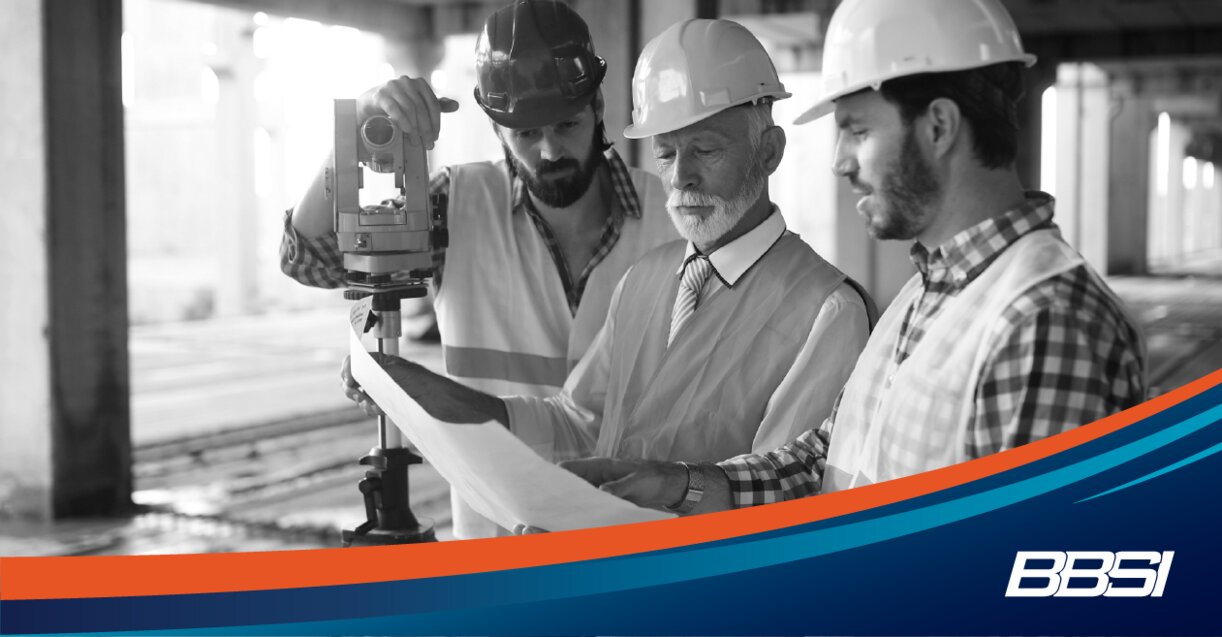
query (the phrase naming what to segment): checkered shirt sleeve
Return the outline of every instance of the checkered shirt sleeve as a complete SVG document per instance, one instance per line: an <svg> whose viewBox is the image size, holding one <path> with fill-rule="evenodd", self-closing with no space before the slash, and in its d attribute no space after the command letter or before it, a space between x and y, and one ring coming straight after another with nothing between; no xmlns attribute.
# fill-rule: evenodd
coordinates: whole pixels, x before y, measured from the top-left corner
<svg viewBox="0 0 1222 637"><path fill-rule="evenodd" d="M996 337L993 356L977 388L975 412L966 442L967 457L981 457L1066 431L1135 405L1145 400L1144 342L1115 300L1100 287L1085 267L1078 267L1031 289L1007 309Z"/></svg>
<svg viewBox="0 0 1222 637"><path fill-rule="evenodd" d="M293 209L285 211L280 249L280 268L286 275L304 285L327 289L345 287L342 255L339 250L336 235L332 229L317 237L312 238L301 235L292 224ZM450 182L450 172L448 167L443 167L430 178L429 191L438 211L444 216L448 209L448 198ZM436 265L434 285L439 287L444 260L444 254Z"/></svg>
<svg viewBox="0 0 1222 637"><path fill-rule="evenodd" d="M834 407L832 418L827 419L819 428L808 430L792 442L773 451L761 454L744 454L716 464L727 476L732 501L735 507L739 508L793 499L817 493L821 488L831 429L835 413Z"/></svg>

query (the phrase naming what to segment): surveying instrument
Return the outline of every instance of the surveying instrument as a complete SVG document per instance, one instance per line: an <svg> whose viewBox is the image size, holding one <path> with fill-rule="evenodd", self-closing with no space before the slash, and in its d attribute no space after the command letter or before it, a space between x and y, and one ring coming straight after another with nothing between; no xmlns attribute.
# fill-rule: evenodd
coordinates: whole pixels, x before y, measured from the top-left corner
<svg viewBox="0 0 1222 637"><path fill-rule="evenodd" d="M353 324L364 322L364 331L376 336L378 353L398 355L401 332L400 300L426 296L428 279L433 276L435 259L449 243L444 219L434 213L429 195L427 158L423 146L412 145L389 117L378 115L359 122L355 99L336 99L334 162L327 170L326 195L333 202L334 226L345 269L345 299L359 302L353 312L364 311L364 299L371 296L369 312ZM367 520L353 528L341 530L343 547L413 543L436 541L431 520L416 517L410 509L408 467L423 460L403 445L400 432L386 415L378 416L378 443L358 463L369 468L357 486L363 497ZM361 205L359 194L365 186L363 166L376 173L393 174L398 196L375 205Z"/></svg>

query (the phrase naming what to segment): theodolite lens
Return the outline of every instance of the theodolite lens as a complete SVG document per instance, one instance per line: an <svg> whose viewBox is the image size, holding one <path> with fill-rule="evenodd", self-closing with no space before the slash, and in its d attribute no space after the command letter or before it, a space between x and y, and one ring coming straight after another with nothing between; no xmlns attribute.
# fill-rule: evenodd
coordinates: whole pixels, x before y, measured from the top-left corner
<svg viewBox="0 0 1222 637"><path fill-rule="evenodd" d="M361 130L363 138L370 146L379 147L383 147L389 144L393 141L395 134L395 127L392 121L388 118L384 116L375 116L366 120Z"/></svg>

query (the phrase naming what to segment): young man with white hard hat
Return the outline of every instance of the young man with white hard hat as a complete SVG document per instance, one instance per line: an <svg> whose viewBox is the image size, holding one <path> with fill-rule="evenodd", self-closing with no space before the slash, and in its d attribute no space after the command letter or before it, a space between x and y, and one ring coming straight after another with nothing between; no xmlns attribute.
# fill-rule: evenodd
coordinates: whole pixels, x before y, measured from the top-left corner
<svg viewBox="0 0 1222 637"><path fill-rule="evenodd" d="M934 0L846 0L833 15L824 47L824 95L799 123L833 112L840 130L834 168L862 196L857 206L876 239L915 240L910 255L919 272L904 287L879 322L831 417L789 444L767 453L740 456L706 467L705 501L698 512L754 505L893 479L983 456L1064 431L1134 405L1144 400L1144 344L1119 300L1076 251L1064 242L1053 220L1053 199L1045 193L1023 190L1014 167L1022 67L1036 61L1024 52L1016 28L999 1L949 2ZM565 465L604 489L643 505L659 507L685 496L687 470L674 464L591 459Z"/></svg>
<svg viewBox="0 0 1222 637"><path fill-rule="evenodd" d="M446 166L434 175L430 188L447 220L451 243L435 282L435 302L447 375L489 393L549 396L559 391L570 370L588 348L605 319L612 292L627 268L650 249L677 236L662 211L666 193L655 175L627 167L606 140L603 130L603 102L600 90L606 64L595 53L585 22L561 2L519 0L489 15L476 47L476 100L490 119L504 148L505 160ZM342 265L321 174L286 220L281 256L285 273L306 284L331 288L344 286ZM424 79L401 77L368 91L357 100L360 120L385 111L411 138L430 147L439 135L442 114L458 107L452 100L438 99ZM497 527L453 497L454 534L460 538L495 536Z"/></svg>
<svg viewBox="0 0 1222 637"><path fill-rule="evenodd" d="M780 212L768 197L767 179L783 158L785 133L771 122L771 101L788 97L760 43L742 26L726 20L687 20L671 27L645 46L633 79L633 123L624 133L631 138L651 137L655 158L670 195L666 207L685 241L672 242L650 252L621 280L599 337L556 396L495 398L444 382L420 367L394 357L378 358L394 379L436 417L454 422L500 421L545 458L562 459L594 454L695 463L774 447L800 432L808 416L825 417L868 336L870 314L865 294L787 228ZM679 498L666 504L683 513L698 502ZM697 465L678 464L692 469L691 481L698 483L703 475Z"/></svg>

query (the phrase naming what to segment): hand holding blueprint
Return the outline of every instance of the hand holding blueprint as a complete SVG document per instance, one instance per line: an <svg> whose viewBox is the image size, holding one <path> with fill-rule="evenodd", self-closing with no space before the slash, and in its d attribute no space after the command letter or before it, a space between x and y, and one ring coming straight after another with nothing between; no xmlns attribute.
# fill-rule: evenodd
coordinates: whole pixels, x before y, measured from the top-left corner
<svg viewBox="0 0 1222 637"><path fill-rule="evenodd" d="M368 394L449 483L477 511L505 528L514 529L518 524L554 531L559 531L670 518L670 514L640 507L599 490L575 475L545 460L519 440L502 425L494 421L476 425L444 423L434 418L393 381L366 351L354 329L351 335L351 370L364 392Z"/></svg>

